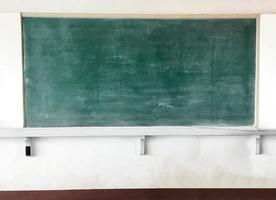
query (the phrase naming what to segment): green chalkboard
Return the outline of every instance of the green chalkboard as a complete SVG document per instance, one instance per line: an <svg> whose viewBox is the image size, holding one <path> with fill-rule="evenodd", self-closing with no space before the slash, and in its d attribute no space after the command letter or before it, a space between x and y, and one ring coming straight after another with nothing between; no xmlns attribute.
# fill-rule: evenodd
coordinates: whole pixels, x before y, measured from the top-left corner
<svg viewBox="0 0 276 200"><path fill-rule="evenodd" d="M166 19L88 19L66 18L41 18L23 17L24 39L24 75L25 127L117 126L159 126L226 125L237 126L252 125L254 121L254 110L256 31L256 19L204 19L200 20Z"/></svg>

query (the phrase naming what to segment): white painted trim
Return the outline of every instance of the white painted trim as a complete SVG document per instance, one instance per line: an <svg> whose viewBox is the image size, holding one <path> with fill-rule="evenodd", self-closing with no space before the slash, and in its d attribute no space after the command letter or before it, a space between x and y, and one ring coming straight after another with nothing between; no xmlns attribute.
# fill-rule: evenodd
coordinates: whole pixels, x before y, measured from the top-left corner
<svg viewBox="0 0 276 200"><path fill-rule="evenodd" d="M260 85L259 80L260 62L260 14L256 19L256 39L255 62L255 88L254 111L254 126L257 130L259 127L259 89Z"/></svg>
<svg viewBox="0 0 276 200"><path fill-rule="evenodd" d="M59 128L12 128L0 129L0 138L27 137L96 137L115 136L113 137L122 136L240 136L263 135L276 135L276 130L258 130L253 127L176 127L164 127L160 126L158 127L81 127Z"/></svg>

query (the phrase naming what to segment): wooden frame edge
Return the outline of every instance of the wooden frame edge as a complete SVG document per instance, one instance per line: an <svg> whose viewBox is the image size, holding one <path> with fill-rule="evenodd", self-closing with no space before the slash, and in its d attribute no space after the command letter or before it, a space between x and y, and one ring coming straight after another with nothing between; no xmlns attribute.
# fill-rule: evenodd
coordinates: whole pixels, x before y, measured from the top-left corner
<svg viewBox="0 0 276 200"><path fill-rule="evenodd" d="M231 19L231 18L235 19L242 18L256 18L260 15L258 14L141 14L137 13L131 14L109 13L38 13L26 12L22 12L22 17L44 17L53 18L57 17L62 18L129 18L160 19Z"/></svg>

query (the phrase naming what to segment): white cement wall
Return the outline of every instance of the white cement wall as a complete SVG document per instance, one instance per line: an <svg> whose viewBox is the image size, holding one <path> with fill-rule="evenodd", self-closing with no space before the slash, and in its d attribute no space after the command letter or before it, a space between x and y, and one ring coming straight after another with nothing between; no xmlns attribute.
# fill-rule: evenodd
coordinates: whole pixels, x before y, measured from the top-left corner
<svg viewBox="0 0 276 200"><path fill-rule="evenodd" d="M23 141L19 139L0 139L0 190L60 189L123 188L198 187L276 187L276 137L264 137L263 142L263 155L255 155L255 137L236 136L198 137L163 137L150 137L147 146L148 155L142 156L137 155L137 138L128 137L124 138L117 137L71 138L62 138L34 139L34 157L25 157ZM166 1L157 0L141 1L92 1L85 0L73 1L41 1L29 0L21 1L12 0L1 2L0 11L5 12L12 11L49 12L140 13L198 13L264 13L276 11L276 1L240 0L227 1L215 0L204 0L182 1L178 0ZM0 75L10 68L15 70L10 73L11 81L1 77L0 81L7 83L9 88L1 89L1 99L11 92L15 92L16 102L7 102L5 108L0 100L0 121L8 119L8 114L14 105L18 105L22 98L21 85L21 71L20 53L21 45L18 41L19 29L18 14L1 14L0 15ZM269 109L275 107L275 101L267 101L266 97L270 97L269 91L275 89L271 86L275 83L274 75L274 50L276 53L276 45L274 33L276 22L275 17L269 15L262 18L261 43L260 89L264 87L266 91L260 93L265 98L260 98L260 102L265 105L260 105L260 127L275 128L276 124L272 119L275 115L274 109ZM10 125L22 126L22 110L19 108L12 112L18 120ZM262 85L263 79L270 83ZM14 50L8 51L4 50L10 47ZM9 83L14 80L14 84Z"/></svg>
<svg viewBox="0 0 276 200"><path fill-rule="evenodd" d="M177 14L175 13L184 14L189 14L194 13L196 14L219 13L223 14L228 13L239 13L243 14L248 13L270 13L276 11L276 4L275 0L99 0L29 0L1 0L0 12L66 12L89 13L121 13L131 14L136 13L143 14L141 13L161 14L168 13Z"/></svg>
<svg viewBox="0 0 276 200"><path fill-rule="evenodd" d="M260 21L260 54L259 61L260 59L259 76L259 82L260 80L259 89L259 106L258 110L259 110L258 114L259 128L264 129L276 129L276 92L275 88L276 82L276 26L276 15L265 15L261 16Z"/></svg>
<svg viewBox="0 0 276 200"><path fill-rule="evenodd" d="M22 76L22 60L21 35L20 14L18 13L16 14L6 13L0 15L0 95L0 127L23 127L23 106L22 95L23 91Z"/></svg>

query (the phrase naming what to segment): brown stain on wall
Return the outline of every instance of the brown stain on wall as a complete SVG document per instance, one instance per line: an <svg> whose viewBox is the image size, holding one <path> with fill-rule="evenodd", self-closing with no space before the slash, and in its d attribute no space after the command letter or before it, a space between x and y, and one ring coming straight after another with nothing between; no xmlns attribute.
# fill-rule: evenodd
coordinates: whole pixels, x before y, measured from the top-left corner
<svg viewBox="0 0 276 200"><path fill-rule="evenodd" d="M252 176L244 176L228 173L230 172L220 171L219 169L215 169L210 172L206 171L206 173L201 174L190 171L186 171L170 173L164 173L156 178L152 183L150 187L153 188L240 188L272 188L276 187L276 177L274 176L267 178Z"/></svg>

